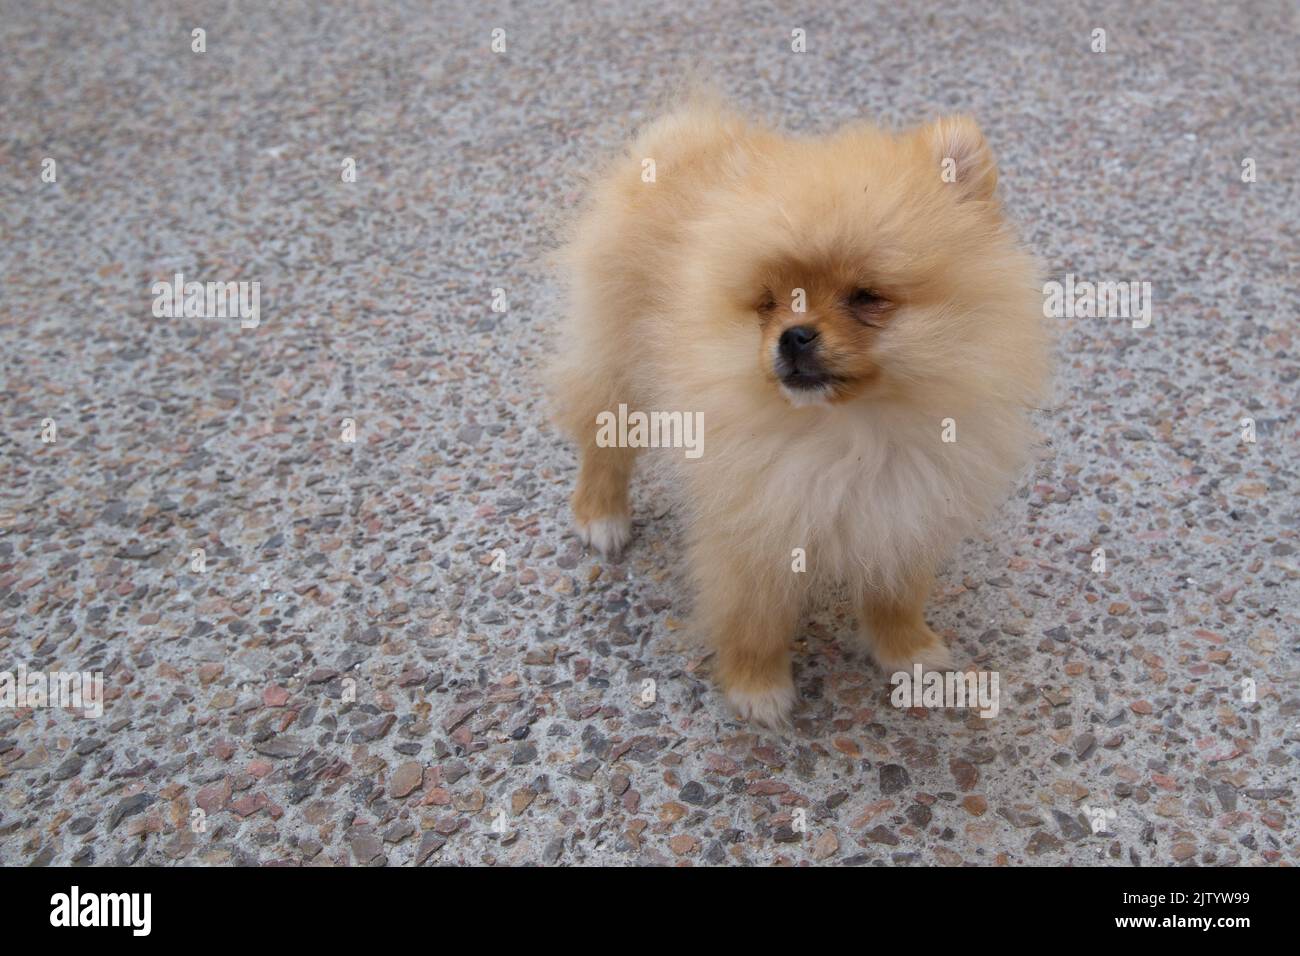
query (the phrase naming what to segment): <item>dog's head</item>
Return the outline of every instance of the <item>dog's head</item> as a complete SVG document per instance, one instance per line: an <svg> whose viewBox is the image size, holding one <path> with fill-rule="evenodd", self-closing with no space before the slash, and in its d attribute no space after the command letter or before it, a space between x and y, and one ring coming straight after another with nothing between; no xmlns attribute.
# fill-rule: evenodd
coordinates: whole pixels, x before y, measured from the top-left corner
<svg viewBox="0 0 1300 956"><path fill-rule="evenodd" d="M715 250L707 268L731 325L746 324L758 332L758 372L792 405L830 404L973 381L1036 349L1041 305L1032 261L1017 250L994 195L998 175L991 151L973 120L952 117L897 135L857 126L825 139L787 142L740 158L736 189L726 196L725 214L704 225L714 235L700 247Z"/></svg>

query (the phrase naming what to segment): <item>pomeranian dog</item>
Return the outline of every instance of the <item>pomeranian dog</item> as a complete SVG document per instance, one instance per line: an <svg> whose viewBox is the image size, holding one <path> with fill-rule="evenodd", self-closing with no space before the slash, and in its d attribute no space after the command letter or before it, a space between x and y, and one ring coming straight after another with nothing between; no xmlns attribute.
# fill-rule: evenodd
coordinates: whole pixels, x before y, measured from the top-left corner
<svg viewBox="0 0 1300 956"><path fill-rule="evenodd" d="M997 167L981 131L969 117L946 118L897 134L859 123L822 138L795 138L737 115L715 99L697 97L652 124L596 179L560 258L573 286L552 377L558 423L575 439L582 457L572 506L581 540L605 553L617 553L630 537L629 482L641 441L610 441L605 425L619 409L695 417L705 429L699 455L668 451L687 523L697 628L714 643L714 676L739 716L767 727L787 726L796 700L790 646L814 582L848 586L873 658L886 672L952 669L952 656L923 616L937 566L1008 492L1034 443L1028 416L1044 388L1048 367L1039 273L1035 261L1020 248L995 197Z"/></svg>

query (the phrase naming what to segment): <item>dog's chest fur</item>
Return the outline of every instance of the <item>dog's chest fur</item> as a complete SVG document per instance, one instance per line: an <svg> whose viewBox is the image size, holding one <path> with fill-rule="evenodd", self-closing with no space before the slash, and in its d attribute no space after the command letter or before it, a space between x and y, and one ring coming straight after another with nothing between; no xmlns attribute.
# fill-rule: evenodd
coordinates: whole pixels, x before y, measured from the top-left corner
<svg viewBox="0 0 1300 956"><path fill-rule="evenodd" d="M1005 463L1014 459L1015 434L971 429L956 442L943 442L941 419L912 412L881 410L869 416L861 409L807 409L766 422L720 421L707 435L705 456L699 461L680 463L692 496L691 509L712 533L728 534L738 547L758 552L756 560L790 569L802 548L811 577L893 589L917 571L933 568L997 502L1009 477Z"/></svg>

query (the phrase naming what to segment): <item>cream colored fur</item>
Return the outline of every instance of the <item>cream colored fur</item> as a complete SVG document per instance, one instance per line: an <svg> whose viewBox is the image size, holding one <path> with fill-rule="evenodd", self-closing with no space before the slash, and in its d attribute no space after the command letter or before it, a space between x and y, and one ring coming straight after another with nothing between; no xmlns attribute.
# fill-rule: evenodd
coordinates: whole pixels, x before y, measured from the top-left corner
<svg viewBox="0 0 1300 956"><path fill-rule="evenodd" d="M1047 365L1038 270L1008 230L993 192L997 171L980 131L967 119L945 120L895 136L864 124L818 139L795 139L742 119L714 100L698 98L650 126L596 182L562 257L573 286L553 378L560 422L578 442L586 463L574 505L585 540L621 543L626 536L627 501L602 489L624 485L636 452L594 449L594 415L624 403L633 409L703 411L706 451L694 462L675 450L653 451L675 470L689 529L699 623L719 645L722 683L742 715L778 724L790 713L789 663L772 626L793 632L810 586L827 581L846 583L859 602L920 609L934 569L1005 496L1028 454L1032 434L1026 417L1044 386ZM795 401L772 381L765 343L751 304L763 264L776 259L805 263L812 283L858 270L883 287L899 290L902 302L861 360L879 370L862 391L841 402ZM944 662L946 651L916 614L900 627L902 653L876 653L894 667L901 657ZM806 552L808 574L792 573L792 550ZM655 161L655 183L641 180L646 158ZM948 419L955 423L956 442L940 440ZM941 176L945 158L953 160L956 183ZM764 615L775 624L756 623L745 615Z"/></svg>

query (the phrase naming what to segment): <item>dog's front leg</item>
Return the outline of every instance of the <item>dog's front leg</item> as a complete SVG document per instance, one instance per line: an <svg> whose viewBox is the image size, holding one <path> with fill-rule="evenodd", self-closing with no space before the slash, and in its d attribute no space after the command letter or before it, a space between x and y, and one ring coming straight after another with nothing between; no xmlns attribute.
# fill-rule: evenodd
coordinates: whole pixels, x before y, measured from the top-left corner
<svg viewBox="0 0 1300 956"><path fill-rule="evenodd" d="M799 619L802 591L795 576L765 566L748 555L742 555L730 544L707 542L694 548L693 560L700 589L697 599L697 618L716 649L716 675L728 702L742 718L770 728L787 728L796 698L792 674L790 643Z"/></svg>
<svg viewBox="0 0 1300 956"><path fill-rule="evenodd" d="M868 589L863 601L862 621L865 638L877 663L889 674L901 671L911 672L915 664L921 664L924 672L953 670L953 658L948 648L926 623L924 617L925 604L933 585L933 575L927 570L913 573L900 587L889 590Z"/></svg>

